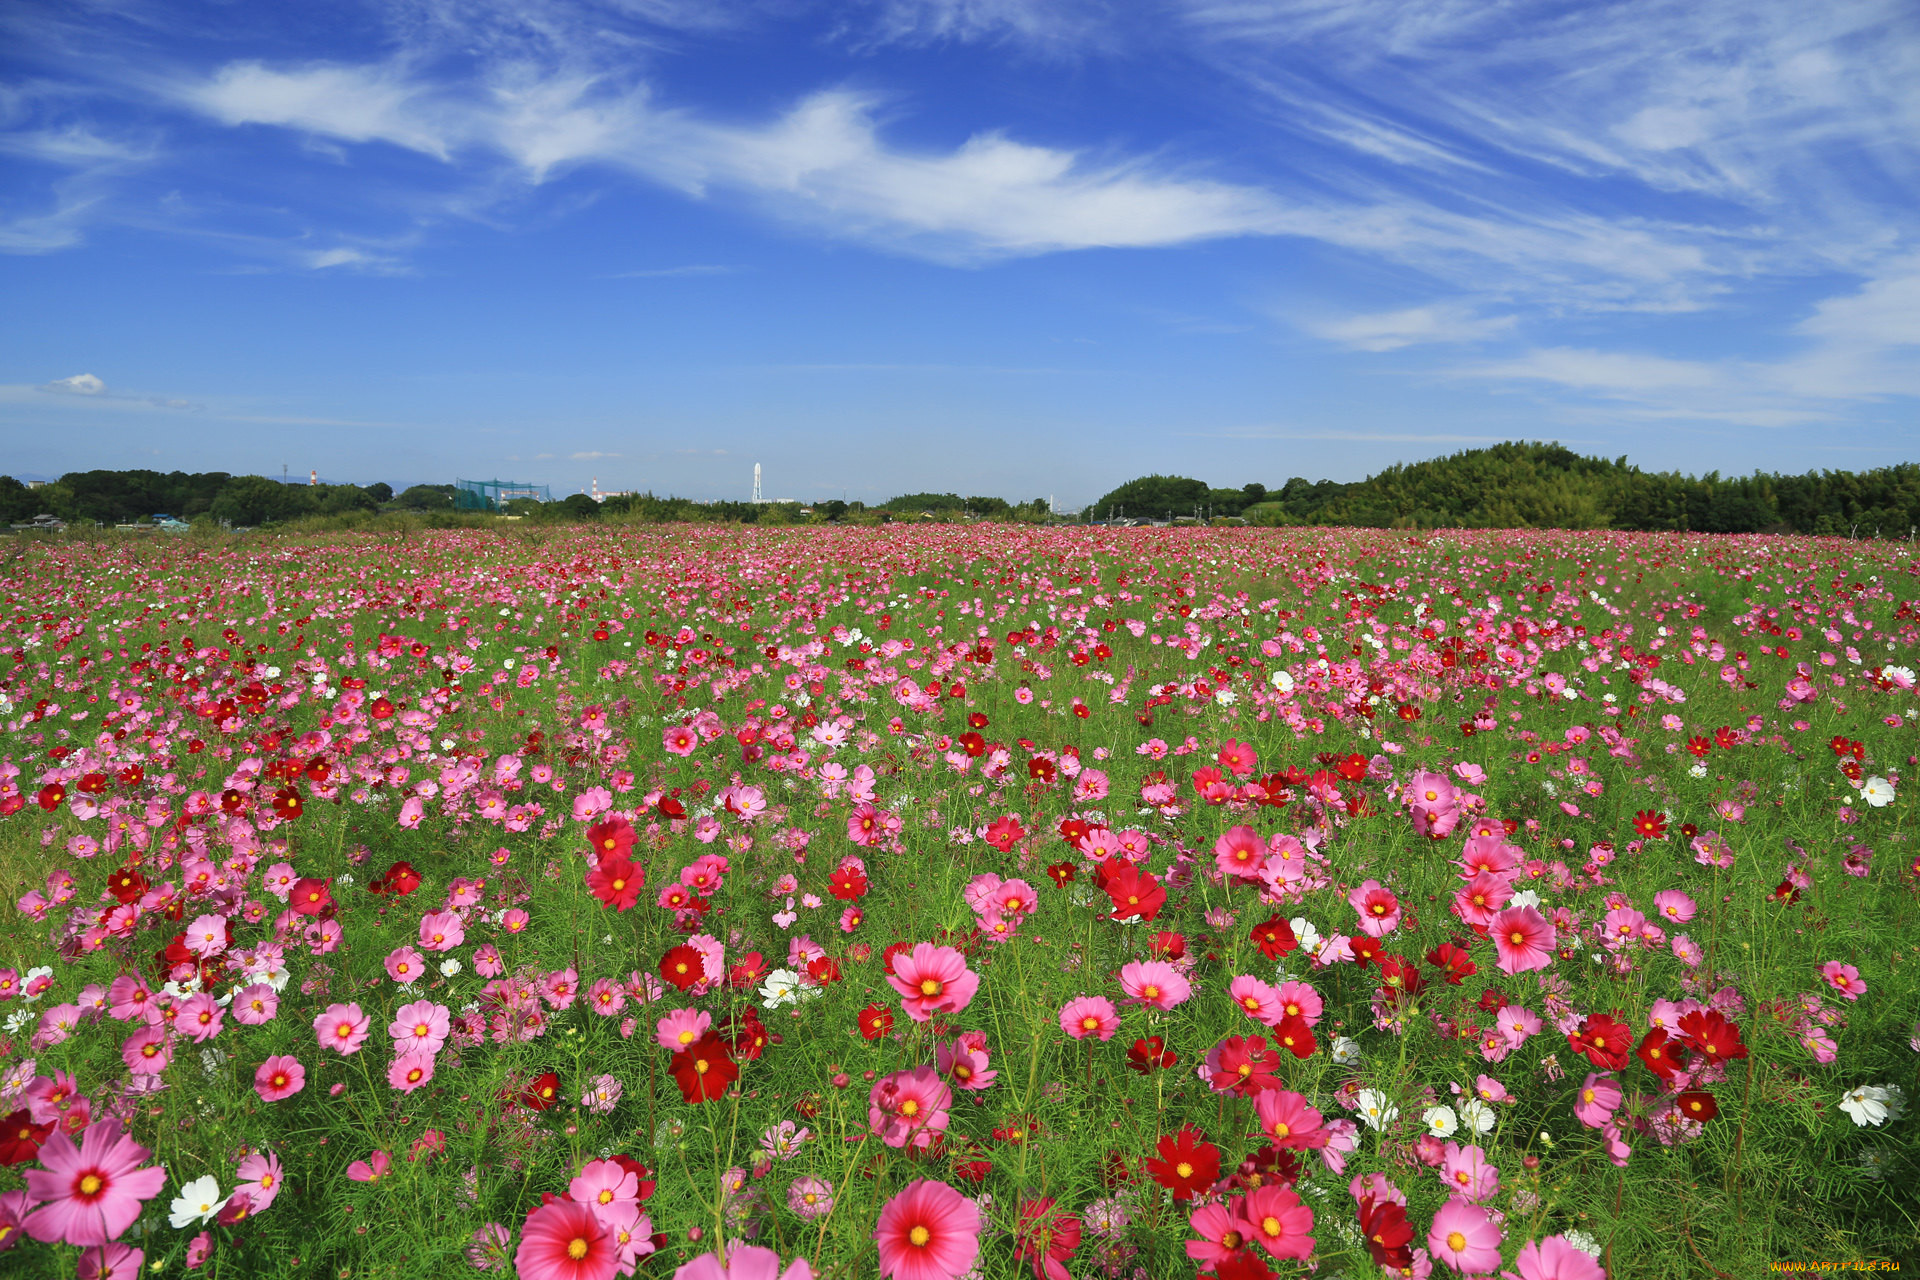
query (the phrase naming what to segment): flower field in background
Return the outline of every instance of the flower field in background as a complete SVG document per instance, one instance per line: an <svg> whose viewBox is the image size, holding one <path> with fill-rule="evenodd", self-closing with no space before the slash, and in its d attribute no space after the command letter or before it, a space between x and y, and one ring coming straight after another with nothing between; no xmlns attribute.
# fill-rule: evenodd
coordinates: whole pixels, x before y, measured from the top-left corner
<svg viewBox="0 0 1920 1280"><path fill-rule="evenodd" d="M1913 840L1920 570L1906 545L1754 536L898 527L873 530L603 530L33 545L10 561L0 613L0 878L0 1273L28 1276L691 1278L1500 1277L1518 1280L1760 1275L1772 1261L1918 1261L1920 1160L1907 1107L1920 1079L1920 844Z"/></svg>

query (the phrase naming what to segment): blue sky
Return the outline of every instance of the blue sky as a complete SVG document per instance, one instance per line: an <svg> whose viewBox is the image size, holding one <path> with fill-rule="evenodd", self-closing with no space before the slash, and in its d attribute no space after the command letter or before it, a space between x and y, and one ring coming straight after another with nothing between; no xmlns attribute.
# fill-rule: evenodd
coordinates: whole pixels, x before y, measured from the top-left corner
<svg viewBox="0 0 1920 1280"><path fill-rule="evenodd" d="M769 496L867 498L926 488L1081 504L1136 474L1177 471L1222 485L1361 476L1386 465L1504 439L1550 439L1659 470L1856 469L1920 457L1920 10L1908 1L1118 0L405 0L309 5L159 0L15 3L0 11L0 281L0 471L44 476L94 466L305 474L362 482L494 477L744 498L757 460Z"/></svg>

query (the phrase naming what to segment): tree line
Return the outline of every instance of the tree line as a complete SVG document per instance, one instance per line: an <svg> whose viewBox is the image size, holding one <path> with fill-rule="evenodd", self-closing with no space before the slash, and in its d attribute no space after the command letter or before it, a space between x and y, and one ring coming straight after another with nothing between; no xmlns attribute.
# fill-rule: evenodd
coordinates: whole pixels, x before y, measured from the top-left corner
<svg viewBox="0 0 1920 1280"><path fill-rule="evenodd" d="M1861 472L1835 471L1722 477L1716 470L1700 477L1642 470L1622 456L1612 460L1579 455L1557 443L1519 442L1469 450L1416 463L1393 465L1361 481L1347 483L1294 477L1275 490L1256 483L1237 489L1214 488L1197 479L1155 475L1131 480L1105 495L1088 511L1091 518L1136 517L1145 519L1235 517L1257 525L1324 525L1387 528L1552 528L1799 534L1907 538L1920 526L1920 464L1906 463Z"/></svg>

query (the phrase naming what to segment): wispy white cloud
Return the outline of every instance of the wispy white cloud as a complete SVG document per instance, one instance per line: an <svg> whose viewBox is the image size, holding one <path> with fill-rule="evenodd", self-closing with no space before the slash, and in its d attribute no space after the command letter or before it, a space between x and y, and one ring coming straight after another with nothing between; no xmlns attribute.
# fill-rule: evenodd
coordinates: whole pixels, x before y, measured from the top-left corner
<svg viewBox="0 0 1920 1280"><path fill-rule="evenodd" d="M618 279L637 278L672 278L725 275L736 274L745 270L742 266L718 264L689 264L673 267L634 270L614 273L608 278Z"/></svg>
<svg viewBox="0 0 1920 1280"><path fill-rule="evenodd" d="M38 390L58 394L89 396L99 396L106 392L106 383L89 372L68 377L54 380L40 386Z"/></svg>
<svg viewBox="0 0 1920 1280"><path fill-rule="evenodd" d="M625 456L618 452L588 451L581 451L569 454L570 460L586 460L615 459Z"/></svg>
<svg viewBox="0 0 1920 1280"><path fill-rule="evenodd" d="M1474 342L1501 335L1513 327L1517 318L1511 315L1482 315L1465 303L1441 303L1395 311L1356 315L1341 319L1310 322L1304 327L1316 335L1362 351L1385 352L1413 345Z"/></svg>

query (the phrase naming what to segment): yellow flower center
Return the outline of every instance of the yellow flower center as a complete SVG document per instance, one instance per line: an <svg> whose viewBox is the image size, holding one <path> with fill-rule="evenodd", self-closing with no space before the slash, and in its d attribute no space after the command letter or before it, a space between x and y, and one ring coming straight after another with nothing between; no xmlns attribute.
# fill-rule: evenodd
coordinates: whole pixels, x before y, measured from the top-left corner
<svg viewBox="0 0 1920 1280"><path fill-rule="evenodd" d="M920 982L920 989L924 997L939 994L943 988L940 981L928 977Z"/></svg>
<svg viewBox="0 0 1920 1280"><path fill-rule="evenodd" d="M78 1188L81 1194L89 1197L99 1194L104 1184L100 1177L92 1173L87 1173L80 1179Z"/></svg>
<svg viewBox="0 0 1920 1280"><path fill-rule="evenodd" d="M1457 1253L1464 1250L1467 1242L1465 1236L1461 1233L1457 1231L1448 1234L1446 1241L1449 1249Z"/></svg>
<svg viewBox="0 0 1920 1280"><path fill-rule="evenodd" d="M916 1224L908 1233L908 1240L917 1247L924 1247L928 1245L931 1239L931 1233L925 1226Z"/></svg>
<svg viewBox="0 0 1920 1280"><path fill-rule="evenodd" d="M576 1237L569 1241L566 1251L569 1258L576 1261L583 1259L587 1256L590 1246L588 1240L583 1237Z"/></svg>
<svg viewBox="0 0 1920 1280"><path fill-rule="evenodd" d="M1184 1179L1191 1177L1194 1172L1194 1167L1189 1162L1181 1161L1175 1167L1175 1172L1179 1178Z"/></svg>

